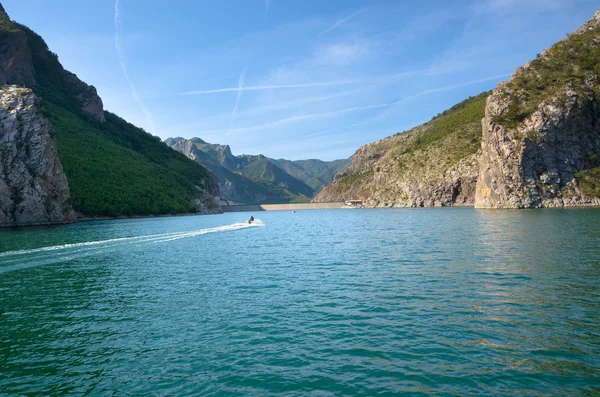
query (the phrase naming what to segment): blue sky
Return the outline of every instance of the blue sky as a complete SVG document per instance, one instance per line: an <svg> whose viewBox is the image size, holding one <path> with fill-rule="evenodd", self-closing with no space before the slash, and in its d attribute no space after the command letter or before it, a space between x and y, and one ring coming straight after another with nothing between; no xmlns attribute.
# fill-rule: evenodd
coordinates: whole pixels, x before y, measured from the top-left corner
<svg viewBox="0 0 600 397"><path fill-rule="evenodd" d="M274 158L331 160L350 156L359 146L418 125L461 100L494 87L497 82L508 77L513 70L592 17L598 2L589 0L372 1L346 0L215 0L211 1L95 0L3 0L2 4L11 17L42 35L66 68L97 88L106 109L164 139L171 136L198 137L212 143L230 144L234 154L264 154Z"/></svg>

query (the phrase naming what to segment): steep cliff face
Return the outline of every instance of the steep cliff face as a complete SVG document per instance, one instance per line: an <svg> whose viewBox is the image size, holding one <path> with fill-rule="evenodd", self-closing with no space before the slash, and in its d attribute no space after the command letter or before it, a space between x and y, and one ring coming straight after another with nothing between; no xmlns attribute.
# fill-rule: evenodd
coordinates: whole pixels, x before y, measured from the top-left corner
<svg viewBox="0 0 600 397"><path fill-rule="evenodd" d="M76 221L69 199L69 188L56 147L53 127L41 108L39 101L30 89L19 88L15 86L4 86L0 91L0 227L66 223Z"/></svg>
<svg viewBox="0 0 600 397"><path fill-rule="evenodd" d="M195 186L196 192L194 200L196 211L203 214L219 214L223 212L220 203L220 193L218 177L208 169L208 177L201 186Z"/></svg>
<svg viewBox="0 0 600 397"><path fill-rule="evenodd" d="M593 18L576 31L541 54L533 61L517 69L509 81L499 83L487 101L483 123L482 154L480 160L475 206L482 208L526 208L600 205L600 10Z"/></svg>
<svg viewBox="0 0 600 397"><path fill-rule="evenodd" d="M480 121L484 113L485 99L488 93L484 93L460 103L428 122L409 131L363 146L356 151L350 165L336 176L334 182L323 189L314 200L318 202L339 201L351 199L364 199L369 207L417 207L466 205L473 204L475 187L477 176L477 162L481 133Z"/></svg>
<svg viewBox="0 0 600 397"><path fill-rule="evenodd" d="M98 95L95 88L86 84L75 75L67 71L60 65L57 55L51 52L42 38L26 27L10 20L4 9L0 4L0 64L2 68L0 72L0 85L8 84L24 86L34 89L37 94L45 99L56 97L56 91L62 91L68 94L73 106L92 116L97 120L103 122L105 118L102 101Z"/></svg>

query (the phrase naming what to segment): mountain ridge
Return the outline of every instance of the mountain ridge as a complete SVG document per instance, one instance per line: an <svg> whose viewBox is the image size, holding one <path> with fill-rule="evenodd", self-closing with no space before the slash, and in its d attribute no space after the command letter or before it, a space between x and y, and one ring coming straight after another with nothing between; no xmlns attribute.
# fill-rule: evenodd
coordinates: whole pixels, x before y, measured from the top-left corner
<svg viewBox="0 0 600 397"><path fill-rule="evenodd" d="M327 172L333 180L333 174L349 160L338 160L331 162L326 162L319 160L304 160L294 161L281 159L275 160L262 155L251 155L245 154L234 156L229 145L207 143L200 138L189 138L176 137L163 140L167 145L178 150L212 170L220 177L220 189L223 199L237 203L265 203L308 202L327 180ZM312 162L317 162L320 168L303 166ZM293 173L288 171L291 167L295 169Z"/></svg>

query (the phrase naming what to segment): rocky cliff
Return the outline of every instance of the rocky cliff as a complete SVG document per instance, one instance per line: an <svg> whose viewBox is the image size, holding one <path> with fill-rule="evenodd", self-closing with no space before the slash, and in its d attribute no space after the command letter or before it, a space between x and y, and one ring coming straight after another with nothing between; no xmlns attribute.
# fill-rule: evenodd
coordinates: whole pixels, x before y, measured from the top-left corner
<svg viewBox="0 0 600 397"><path fill-rule="evenodd" d="M593 18L576 31L541 54L533 61L517 69L508 82L500 82L487 101L483 123L482 154L480 160L475 206L482 208L525 208L600 205L600 10Z"/></svg>
<svg viewBox="0 0 600 397"><path fill-rule="evenodd" d="M66 223L75 221L75 216L70 204L68 184L57 152L52 124L45 115L39 101L30 89L19 88L15 86L4 86L0 91L0 227Z"/></svg>
<svg viewBox="0 0 600 397"><path fill-rule="evenodd" d="M32 88L46 99L50 98L52 93L44 83L46 79L42 78L37 78L36 74L50 74L49 78L53 80L53 84L69 94L74 106L101 122L105 121L103 104L94 87L86 84L75 75L67 71L60 65L57 55L51 52L42 38L27 27L14 22L13 23L0 3L0 63L1 67L0 74L0 85L6 84L24 86Z"/></svg>
<svg viewBox="0 0 600 397"><path fill-rule="evenodd" d="M325 187L315 198L316 202L340 201L352 199L363 199L368 206L377 207L395 206L400 207L447 206L473 204L475 187L477 178L477 161L481 135L480 121L484 113L485 99L488 93L484 93L460 103L424 124L413 129L364 146L358 149L353 156L351 164L337 175L333 183Z"/></svg>

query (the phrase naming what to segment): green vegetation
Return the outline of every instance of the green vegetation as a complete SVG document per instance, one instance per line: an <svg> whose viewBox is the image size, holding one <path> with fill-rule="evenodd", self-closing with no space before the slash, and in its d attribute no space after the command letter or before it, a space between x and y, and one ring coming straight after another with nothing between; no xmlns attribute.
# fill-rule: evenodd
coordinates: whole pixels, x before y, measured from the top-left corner
<svg viewBox="0 0 600 397"><path fill-rule="evenodd" d="M423 148L444 137L450 133L469 123L480 123L485 114L485 108L486 100L491 92L484 92L474 97L470 97L433 118L430 122L431 126L427 131L418 137L410 150L415 150ZM473 136L475 140L473 143L479 143L481 140L481 129L479 128Z"/></svg>
<svg viewBox="0 0 600 397"><path fill-rule="evenodd" d="M596 197L600 198L600 166L594 168L586 170L582 170L575 175L576 180L583 194L590 197Z"/></svg>
<svg viewBox="0 0 600 397"><path fill-rule="evenodd" d="M575 174L575 178L583 194L590 197L600 197L600 156L594 152L589 152L589 159L591 163L591 169L583 170Z"/></svg>
<svg viewBox="0 0 600 397"><path fill-rule="evenodd" d="M29 45L32 51L37 83L33 91L44 100L40 104L50 117L55 128L58 151L69 183L73 208L87 216L107 216L182 213L197 211L194 199L202 196L202 190L208 188L209 174L205 168L163 144L160 140L111 113L105 112L106 122L99 122L81 110L78 95L87 94L86 87L61 66L56 55L50 52L41 37L22 25L18 25L27 35Z"/></svg>
<svg viewBox="0 0 600 397"><path fill-rule="evenodd" d="M311 187L315 193L319 192L322 188L333 180L335 175L350 163L350 159L330 161L323 161L314 159L304 160L298 160L294 161L282 159L267 159L290 175Z"/></svg>
<svg viewBox="0 0 600 397"><path fill-rule="evenodd" d="M433 118L426 124L423 132L417 134L408 146L402 146L397 154L402 155L424 149L452 133L459 132L464 143L462 146L451 148L458 159L470 154L474 153L479 149L481 140L481 119L484 117L486 100L490 93L489 91L480 94L474 97L470 97Z"/></svg>
<svg viewBox="0 0 600 397"><path fill-rule="evenodd" d="M290 202L309 202L314 193L312 189L307 185L286 173L263 156L250 156L245 158L248 160L240 165L243 167L240 172L247 178L262 186L266 190L273 196L279 196Z"/></svg>
<svg viewBox="0 0 600 397"><path fill-rule="evenodd" d="M371 180L375 172L371 171L367 171L365 172L361 172L353 173L336 178L333 184L331 184L329 188L334 192L339 193L344 193L354 190L351 188L363 185L366 180ZM347 199L351 198L351 194Z"/></svg>
<svg viewBox="0 0 600 397"><path fill-rule="evenodd" d="M107 123L93 122L51 103L46 104L57 134L57 147L69 182L72 203L75 210L89 216L141 215L194 212L195 208L193 201L196 191L193 181L202 186L207 180L207 171L199 165L161 144L159 140L143 132L114 115L107 113Z"/></svg>
<svg viewBox="0 0 600 397"><path fill-rule="evenodd" d="M588 76L600 76L600 53L599 49L600 31L600 25L579 33L569 35L567 39L557 43L544 54L533 60L528 68L524 70L507 84L504 95L511 96L508 108L504 113L495 117L493 121L509 128L514 128L534 112L543 100L556 96L562 102L561 96L564 96L566 87L571 86L581 97ZM596 83L591 94L596 102L600 99L600 86Z"/></svg>

